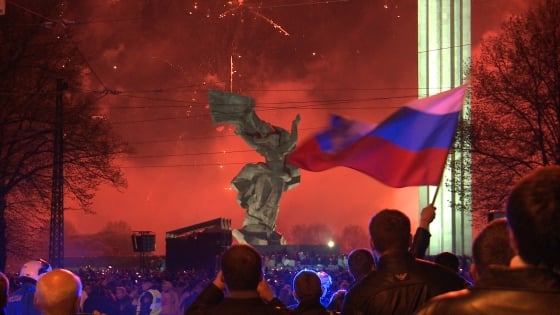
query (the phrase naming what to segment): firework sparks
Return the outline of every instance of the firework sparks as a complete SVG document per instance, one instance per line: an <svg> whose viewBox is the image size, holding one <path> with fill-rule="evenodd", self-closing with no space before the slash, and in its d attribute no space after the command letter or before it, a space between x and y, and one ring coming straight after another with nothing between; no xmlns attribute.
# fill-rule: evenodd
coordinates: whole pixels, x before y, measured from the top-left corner
<svg viewBox="0 0 560 315"><path fill-rule="evenodd" d="M256 11L250 10L249 12L255 15L256 16L261 18L268 22L271 25L281 33L286 36L287 36L291 35L280 25L274 22L274 21L267 17L261 14Z"/></svg>
<svg viewBox="0 0 560 315"><path fill-rule="evenodd" d="M236 12L244 9L253 15L262 19L272 26L282 34L286 36L290 35L282 26L275 22L271 19L260 13L253 7L249 5L245 5L243 0L239 0L235 2L229 2L233 7L220 14L219 17L220 19L225 17L229 15L235 15Z"/></svg>

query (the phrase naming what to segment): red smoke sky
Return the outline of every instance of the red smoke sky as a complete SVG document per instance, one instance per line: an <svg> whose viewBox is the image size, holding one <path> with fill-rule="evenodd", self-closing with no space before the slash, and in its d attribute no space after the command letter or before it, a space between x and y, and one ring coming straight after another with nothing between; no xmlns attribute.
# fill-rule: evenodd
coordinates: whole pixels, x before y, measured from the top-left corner
<svg viewBox="0 0 560 315"><path fill-rule="evenodd" d="M289 129L291 121L299 112L302 119L299 128L299 144L326 124L328 113L336 113L375 124L395 108L416 97L417 72L416 1L380 0L314 1L291 0L245 1L241 7L220 0L184 1L87 0L69 13L71 19L86 22L75 27L75 41L91 67L89 78L91 90L118 90L117 96L110 94L102 98L103 113L114 125L116 130L136 151L122 163L129 187L121 192L102 186L94 199L95 214L86 214L80 211L67 211L64 217L83 233L97 233L107 222L125 220L135 230L148 230L156 233L157 253L163 253L165 232L219 217L231 218L233 228L241 227L244 210L237 205L235 192L228 189L230 181L244 164L261 161L261 157L232 132L229 126L213 126L208 113L206 94L208 88L230 89L230 81L235 92L255 98L258 116L273 124ZM326 224L335 234L347 225L357 224L366 228L370 215L383 208L398 208L408 213L415 227L417 223L418 200L416 188L393 189L353 170L340 168L318 173L302 172L301 184L282 196L277 230L286 234L293 224ZM484 34L496 30L502 18L523 7L523 2L472 0L472 41L475 46ZM290 34L284 36L278 26ZM230 78L231 60L234 72Z"/></svg>

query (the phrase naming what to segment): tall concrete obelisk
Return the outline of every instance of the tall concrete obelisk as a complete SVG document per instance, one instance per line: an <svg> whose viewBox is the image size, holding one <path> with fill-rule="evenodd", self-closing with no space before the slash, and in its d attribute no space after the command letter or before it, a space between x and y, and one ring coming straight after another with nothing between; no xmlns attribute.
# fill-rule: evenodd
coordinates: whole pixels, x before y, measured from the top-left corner
<svg viewBox="0 0 560 315"><path fill-rule="evenodd" d="M418 90L419 97L423 97L441 92L462 84L465 79L465 74L471 54L471 0L418 0ZM472 237L471 200L469 188L471 182L470 167L470 155L456 150L452 150L448 159L446 168L439 190L432 186L420 188L420 209L431 202L437 189L436 203L437 211L436 220L429 226L432 235L428 254L433 255L443 251L451 251L460 255L470 255ZM459 131L456 140L459 144L464 143L463 136ZM464 109L463 118L470 109L468 97Z"/></svg>

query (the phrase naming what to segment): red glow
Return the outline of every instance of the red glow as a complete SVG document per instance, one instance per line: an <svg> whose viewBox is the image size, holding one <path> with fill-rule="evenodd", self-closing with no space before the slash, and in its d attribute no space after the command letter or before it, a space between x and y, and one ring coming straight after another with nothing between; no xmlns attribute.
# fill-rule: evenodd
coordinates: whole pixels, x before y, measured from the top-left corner
<svg viewBox="0 0 560 315"><path fill-rule="evenodd" d="M141 1L123 1L102 5L95 1L84 1L84 7L71 18L86 21L115 21L84 24L76 28L75 40L100 81L89 74L91 91L107 88L126 92L135 97L109 96L103 99L103 116L116 123L115 128L123 138L134 146L138 153L123 162L129 186L125 191L119 192L107 186L101 187L94 201L94 216L77 211L68 212L65 217L84 233L96 233L109 221L126 220L134 230L150 230L156 233L158 254L164 253L164 232L219 217L231 218L234 229L241 226L244 210L236 203L236 192L228 189L230 181L245 163L260 161L261 157L234 134L232 126L214 126L209 118L205 92L209 88L231 89L255 98L259 115L270 123L288 128L297 113L301 113L299 143L326 124L328 112L376 123L395 108L416 96L417 72L416 1L400 2L398 6L381 6L373 1L353 1L267 8L263 0L263 10L256 11L289 31L290 36L283 36L265 19L256 16L236 14L219 17L227 7L194 1L170 1L147 8L140 8ZM366 227L372 214L383 208L396 208L408 213L416 227L419 208L417 188L396 189L387 187L356 171L340 168L318 173L302 172L302 183L282 196L277 230L287 233L293 224L323 223L338 233L347 225L357 224ZM473 2L473 43L477 43L483 33L496 27L500 21L489 24L492 19L483 19L482 14L502 13L504 6L519 9L516 2L501 0L482 3ZM244 57L236 59L235 74L230 74L230 59L232 55ZM230 5L247 6L251 3L238 0ZM227 154L199 154L223 151Z"/></svg>

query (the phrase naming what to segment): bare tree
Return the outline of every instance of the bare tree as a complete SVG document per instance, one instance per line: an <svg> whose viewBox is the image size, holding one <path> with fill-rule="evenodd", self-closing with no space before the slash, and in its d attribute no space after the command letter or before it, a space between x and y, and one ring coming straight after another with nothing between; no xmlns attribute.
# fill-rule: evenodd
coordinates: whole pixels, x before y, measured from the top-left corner
<svg viewBox="0 0 560 315"><path fill-rule="evenodd" d="M61 1L20 1L8 4L8 12L0 21L0 96L0 176L0 270L4 270L8 252L19 255L27 253L18 246L26 244L25 233L6 233L15 229L19 231L38 228L37 224L48 219L52 182L54 130L57 119L55 113L57 80L64 80L69 88L63 95L64 111L62 117L64 136L64 186L65 200L72 200L81 209L88 210L96 188L102 183L109 183L117 187L124 187L126 183L119 168L114 163L119 154L126 152L126 144L115 137L108 122L102 119L93 119L99 115L98 107L99 101L98 96L83 92L88 81L88 67L80 52L74 44L69 31L61 15L64 9ZM5 226L10 221L10 227Z"/></svg>
<svg viewBox="0 0 560 315"><path fill-rule="evenodd" d="M344 227L340 235L339 235L337 243L339 244L341 252L346 254L350 253L353 249L362 248L368 248L371 246L369 244L370 238L365 228L359 225L349 225Z"/></svg>
<svg viewBox="0 0 560 315"><path fill-rule="evenodd" d="M68 238L65 246L66 254L71 257L84 257L107 256L134 256L132 245L131 236L133 232L129 224L123 221L110 221L100 231L94 234L87 234L75 235L71 238Z"/></svg>
<svg viewBox="0 0 560 315"><path fill-rule="evenodd" d="M318 245L326 245L328 241L333 240L333 233L329 227L323 224L298 224L291 227L290 232L291 238L289 242L295 244Z"/></svg>
<svg viewBox="0 0 560 315"><path fill-rule="evenodd" d="M481 55L472 63L472 101L471 140L473 159L473 203L476 208L487 210L503 209L505 199L512 184L521 176L536 167L552 164L560 164L560 0L544 0L521 16L513 17L503 24L501 32L484 40L481 49Z"/></svg>

